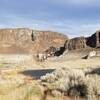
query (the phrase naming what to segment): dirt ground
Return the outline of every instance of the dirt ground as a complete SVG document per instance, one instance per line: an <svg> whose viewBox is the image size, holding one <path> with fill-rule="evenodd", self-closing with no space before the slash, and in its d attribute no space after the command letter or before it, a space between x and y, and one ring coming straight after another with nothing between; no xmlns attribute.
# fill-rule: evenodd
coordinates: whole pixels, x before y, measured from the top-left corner
<svg viewBox="0 0 100 100"><path fill-rule="evenodd" d="M81 52L79 51L77 52L74 51L70 52L66 54L62 55L58 57L54 57L50 58L44 62L39 64L45 68L55 68L64 67L77 68L81 68L94 67L92 68L100 66L100 56L91 58L89 59L81 59L84 57L89 53L89 51L85 51ZM98 53L99 54L100 54L99 50Z"/></svg>

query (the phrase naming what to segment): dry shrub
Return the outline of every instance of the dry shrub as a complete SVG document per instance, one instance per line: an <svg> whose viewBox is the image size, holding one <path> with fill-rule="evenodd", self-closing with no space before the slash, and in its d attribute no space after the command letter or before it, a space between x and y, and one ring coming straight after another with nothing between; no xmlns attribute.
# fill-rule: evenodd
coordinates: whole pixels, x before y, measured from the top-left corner
<svg viewBox="0 0 100 100"><path fill-rule="evenodd" d="M47 74L46 75L41 77L41 81L43 85L44 84L46 85L48 89L55 90L57 90L67 95L72 96L80 96L85 97L89 100L95 100L95 97L100 95L100 69L99 71L96 69L76 69L66 68L62 68L60 69L56 69L54 72Z"/></svg>

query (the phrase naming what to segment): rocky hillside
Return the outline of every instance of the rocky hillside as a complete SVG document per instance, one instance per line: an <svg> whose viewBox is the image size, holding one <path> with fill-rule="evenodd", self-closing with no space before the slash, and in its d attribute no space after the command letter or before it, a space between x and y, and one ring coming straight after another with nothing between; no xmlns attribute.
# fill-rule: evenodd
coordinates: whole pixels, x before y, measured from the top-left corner
<svg viewBox="0 0 100 100"><path fill-rule="evenodd" d="M65 42L65 48L69 50L73 50L87 48L99 48L100 46L100 31L98 31L92 35L88 37L78 37L70 39Z"/></svg>
<svg viewBox="0 0 100 100"><path fill-rule="evenodd" d="M30 53L35 54L33 53L38 53L46 51L48 48L53 47L57 48L64 47L65 49L72 50L87 48L87 47L92 48L96 48L100 47L100 31L98 31L89 37L78 37L70 39L68 39L68 37L62 34L56 32L46 31L42 31L34 30L26 28L17 28L13 29L0 29L0 53Z"/></svg>
<svg viewBox="0 0 100 100"><path fill-rule="evenodd" d="M94 34L87 38L87 45L91 47L100 47L100 31L95 32Z"/></svg>
<svg viewBox="0 0 100 100"><path fill-rule="evenodd" d="M44 31L40 31L24 28L19 28L15 29L0 29L0 53L33 53L42 52L51 46L58 47L63 46L63 45L68 38L67 36L61 34L56 32Z"/></svg>
<svg viewBox="0 0 100 100"><path fill-rule="evenodd" d="M59 47L64 46L65 41L68 40L68 37L59 33L55 32L45 31L33 31L33 33L34 37L33 35L34 39L35 43L34 41L34 47L32 51L36 51L35 50L38 52L44 51L48 49L48 48L52 46L55 47Z"/></svg>
<svg viewBox="0 0 100 100"><path fill-rule="evenodd" d="M65 43L65 47L66 49L71 50L81 49L86 47L86 38L84 37L75 37L77 38L73 38L71 39L66 41Z"/></svg>

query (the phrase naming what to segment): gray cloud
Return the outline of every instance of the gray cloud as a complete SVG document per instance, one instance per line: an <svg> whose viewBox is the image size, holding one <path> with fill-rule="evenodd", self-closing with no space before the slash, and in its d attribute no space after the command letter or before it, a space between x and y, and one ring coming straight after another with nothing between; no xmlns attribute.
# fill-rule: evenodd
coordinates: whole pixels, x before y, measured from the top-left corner
<svg viewBox="0 0 100 100"><path fill-rule="evenodd" d="M85 23L75 22L74 20L74 22L70 20L66 20L62 22L63 21L52 21L54 22L43 20L39 20L27 19L19 17L13 16L10 17L9 15L9 19L6 20L3 24L0 24L1 29L2 28L15 27L25 27L34 29L39 30L47 30L60 32L65 34L69 36L69 37L82 36L87 36L95 32L95 31L100 29L100 20L99 20L95 22L87 23L89 24ZM1 23L1 20L0 22Z"/></svg>

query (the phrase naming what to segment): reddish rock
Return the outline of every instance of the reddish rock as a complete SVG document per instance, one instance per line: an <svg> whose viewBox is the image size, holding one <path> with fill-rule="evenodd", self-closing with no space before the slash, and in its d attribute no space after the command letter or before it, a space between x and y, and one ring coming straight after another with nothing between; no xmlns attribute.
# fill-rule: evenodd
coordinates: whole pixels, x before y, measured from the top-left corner
<svg viewBox="0 0 100 100"><path fill-rule="evenodd" d="M31 54L36 53L42 52L44 51L48 48L52 46L55 47L59 47L63 45L65 42L67 38L68 40L67 36L61 34L56 32L44 31L39 31L26 28L18 28L14 29L0 29L0 53L33 53Z"/></svg>

